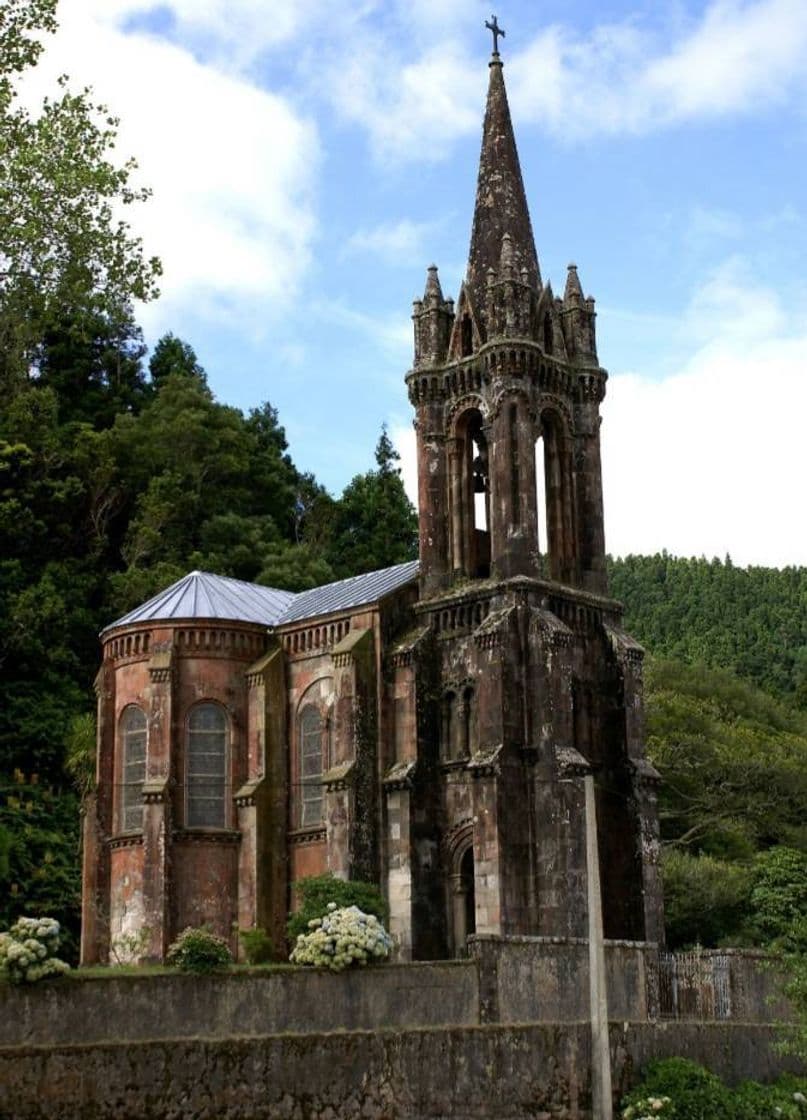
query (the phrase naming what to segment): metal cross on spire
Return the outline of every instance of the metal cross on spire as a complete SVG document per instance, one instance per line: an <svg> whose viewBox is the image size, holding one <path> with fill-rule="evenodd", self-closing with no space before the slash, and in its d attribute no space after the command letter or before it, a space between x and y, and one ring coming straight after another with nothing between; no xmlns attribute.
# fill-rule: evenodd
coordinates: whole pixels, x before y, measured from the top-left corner
<svg viewBox="0 0 807 1120"><path fill-rule="evenodd" d="M493 55L499 55L498 44L498 36L505 37L505 30L499 27L497 17L494 13L491 17L491 21L485 21L485 27L491 31L493 35Z"/></svg>

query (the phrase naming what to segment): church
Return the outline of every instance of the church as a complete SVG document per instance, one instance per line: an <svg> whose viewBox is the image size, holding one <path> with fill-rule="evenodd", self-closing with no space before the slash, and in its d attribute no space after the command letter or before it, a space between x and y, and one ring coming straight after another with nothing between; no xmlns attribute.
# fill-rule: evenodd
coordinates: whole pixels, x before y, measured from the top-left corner
<svg viewBox="0 0 807 1120"><path fill-rule="evenodd" d="M98 676L97 786L84 818L82 962L89 965L128 953L159 961L184 927L207 925L238 951L237 930L263 926L281 949L298 879L322 873L377 882L386 897L399 960L462 956L469 935L585 937L588 930L584 778L594 776L605 937L661 943L663 920L658 861L657 773L643 755L642 648L621 628L622 607L607 594L599 418L608 378L597 357L594 304L570 264L562 298L541 277L495 34L467 269L456 303L443 294L436 267L429 267L423 297L414 302L414 359L406 383L417 430L419 559L296 594L195 571L102 631L103 661Z"/></svg>

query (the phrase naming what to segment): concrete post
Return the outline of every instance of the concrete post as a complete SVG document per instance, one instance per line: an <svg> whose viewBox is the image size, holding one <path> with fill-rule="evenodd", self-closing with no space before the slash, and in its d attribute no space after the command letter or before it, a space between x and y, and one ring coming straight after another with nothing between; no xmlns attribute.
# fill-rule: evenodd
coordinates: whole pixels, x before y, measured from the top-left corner
<svg viewBox="0 0 807 1120"><path fill-rule="evenodd" d="M584 777L586 816L587 888L588 896L589 987L590 991L592 1093L592 1120L613 1120L613 1106L608 1026L608 1013L597 831L595 795L593 775L589 773Z"/></svg>

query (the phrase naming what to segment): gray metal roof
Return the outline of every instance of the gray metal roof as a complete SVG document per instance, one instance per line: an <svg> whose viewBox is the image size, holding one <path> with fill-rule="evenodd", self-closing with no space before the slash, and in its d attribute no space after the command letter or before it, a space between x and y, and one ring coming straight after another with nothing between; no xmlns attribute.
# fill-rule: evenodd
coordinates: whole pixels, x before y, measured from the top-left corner
<svg viewBox="0 0 807 1120"><path fill-rule="evenodd" d="M335 612L377 601L416 578L419 562L414 561L332 583L297 594L199 571L192 572L143 604L104 628L101 634L118 627L153 621L168 621L176 619L214 619L249 622L272 626Z"/></svg>
<svg viewBox="0 0 807 1120"><path fill-rule="evenodd" d="M268 626L274 625L295 597L293 592L275 589L199 571L193 571L143 604L104 628L103 633L116 627L150 621L202 618L260 623Z"/></svg>
<svg viewBox="0 0 807 1120"><path fill-rule="evenodd" d="M277 623L282 624L331 613L380 600L416 578L419 565L417 560L352 577L299 593L285 610Z"/></svg>

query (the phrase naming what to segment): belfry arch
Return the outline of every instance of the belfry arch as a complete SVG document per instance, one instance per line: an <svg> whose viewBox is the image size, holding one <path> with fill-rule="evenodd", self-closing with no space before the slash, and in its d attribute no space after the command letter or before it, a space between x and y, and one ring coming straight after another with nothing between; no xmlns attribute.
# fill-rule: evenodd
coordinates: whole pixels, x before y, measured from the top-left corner
<svg viewBox="0 0 807 1120"><path fill-rule="evenodd" d="M539 537L538 546L544 557L544 575L559 582L573 584L577 577L577 560L573 449L565 421L560 412L550 407L546 407L540 411L538 435L535 447L536 477L543 480L543 486L537 487Z"/></svg>
<svg viewBox="0 0 807 1120"><path fill-rule="evenodd" d="M473 578L486 577L490 571L490 490L488 440L483 416L479 408L472 406L461 412L455 421L450 446L449 471L450 513L450 540L453 569L455 573Z"/></svg>

